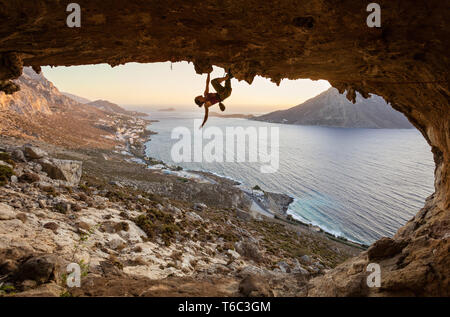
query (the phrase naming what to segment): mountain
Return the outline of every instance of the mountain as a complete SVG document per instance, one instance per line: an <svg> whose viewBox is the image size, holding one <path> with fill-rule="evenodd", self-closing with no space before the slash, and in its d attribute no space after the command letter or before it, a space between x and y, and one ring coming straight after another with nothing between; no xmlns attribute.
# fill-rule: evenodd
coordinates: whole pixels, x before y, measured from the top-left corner
<svg viewBox="0 0 450 317"><path fill-rule="evenodd" d="M107 112L121 114L132 116L147 116L147 114L133 111L130 111L126 110L118 105L105 100L98 100L91 102L87 103L87 105L92 106L96 108Z"/></svg>
<svg viewBox="0 0 450 317"><path fill-rule="evenodd" d="M64 92L61 93L66 96L79 103L83 104L87 104L91 102L93 102L92 101L86 98L75 95L70 93Z"/></svg>
<svg viewBox="0 0 450 317"><path fill-rule="evenodd" d="M210 117L230 118L247 119L253 119L254 117L254 115L248 114L225 114L211 111L209 114Z"/></svg>
<svg viewBox="0 0 450 317"><path fill-rule="evenodd" d="M172 107L168 108L165 108L157 110L160 112L172 112L176 111L176 109Z"/></svg>
<svg viewBox="0 0 450 317"><path fill-rule="evenodd" d="M49 81L42 74L37 74L30 67L25 67L22 74L15 82L20 85L21 90L11 95L6 95L0 91L0 135L5 135L34 140L40 140L64 146L76 147L89 145L103 147L111 146L114 142L104 138L105 131L99 128L99 123L106 122L109 118L107 113L91 106L79 103L63 94Z"/></svg>
<svg viewBox="0 0 450 317"><path fill-rule="evenodd" d="M277 111L254 118L254 120L278 123L283 123L301 125L307 125L350 128L384 128L388 129L413 128L412 124L408 121L406 117L389 106L382 97L374 95L365 100L360 94L357 94L356 103L351 103L343 94L339 94L338 89L331 88L326 91L313 98L308 100L302 104L286 110Z"/></svg>
<svg viewBox="0 0 450 317"><path fill-rule="evenodd" d="M5 95L4 93L0 93L0 110L6 111L7 110L12 111L18 114L31 115L39 113L44 114L50 114L56 111L61 111L66 108L78 106L78 103L62 94L56 87L41 74L37 74L31 67L24 67L22 76L16 81L21 87L20 91L12 95Z"/></svg>

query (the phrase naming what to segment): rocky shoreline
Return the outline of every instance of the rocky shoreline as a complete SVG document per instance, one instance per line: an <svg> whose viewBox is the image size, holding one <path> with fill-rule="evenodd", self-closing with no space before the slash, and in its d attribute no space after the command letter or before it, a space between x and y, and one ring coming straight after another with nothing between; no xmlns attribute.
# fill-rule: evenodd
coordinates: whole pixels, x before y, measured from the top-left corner
<svg viewBox="0 0 450 317"><path fill-rule="evenodd" d="M357 247L363 250L367 249L368 245L349 240L343 237L335 235L322 229L318 226L300 221L287 213L289 206L295 200L288 195L280 193L276 193L262 190L259 186L255 188L250 191L240 188L241 191L246 194L249 200L247 208L252 211L253 215L279 219L295 225L299 225L307 227L314 231L323 233L331 239ZM210 179L214 179L220 182L222 181L229 182L229 178L209 172L189 170L183 173L183 168L179 166L170 166L164 162L147 156L147 150L146 143L152 140L144 136L139 142L140 148L133 152L133 155L151 168L169 171L174 174L182 175L186 176L195 175L205 176ZM233 180L236 186L242 185L239 181ZM156 132L147 130L150 135L158 134Z"/></svg>
<svg viewBox="0 0 450 317"><path fill-rule="evenodd" d="M265 296L301 296L307 293L308 281L360 252L358 246L344 243L282 216L290 201L285 195L262 192L253 197L236 186L236 182L209 173L184 171L177 168L163 170L154 163L152 168L136 160L143 152L145 143L151 133L147 131L148 121L134 118L123 118L116 123L112 117L110 122L102 122L104 132L115 125L119 127L105 136L118 144L114 149L71 149L37 141L30 143L20 139L5 137L0 138L0 270L0 296ZM82 287L69 289L66 284L66 268L69 263L78 263L82 270ZM265 217L252 207L258 195L264 197L259 203L263 208L273 212L274 217Z"/></svg>
<svg viewBox="0 0 450 317"><path fill-rule="evenodd" d="M218 183L224 182L229 183L230 179L226 177L205 171L186 170L179 166L171 166L164 162L147 156L147 148L146 144L152 140L147 136L157 134L157 132L148 130L148 125L145 133L141 133L140 138L136 143L139 144L132 152L138 162L140 161L148 166L148 168L164 171L171 174L187 178L195 178L199 177L207 181ZM277 217L283 219L287 219L287 211L289 206L294 200L293 198L285 194L275 193L266 191L258 190L247 191L241 188L241 191L246 194L249 200L247 208L253 211L255 215L260 214L264 216L273 218ZM236 187L242 184L239 181L231 180Z"/></svg>

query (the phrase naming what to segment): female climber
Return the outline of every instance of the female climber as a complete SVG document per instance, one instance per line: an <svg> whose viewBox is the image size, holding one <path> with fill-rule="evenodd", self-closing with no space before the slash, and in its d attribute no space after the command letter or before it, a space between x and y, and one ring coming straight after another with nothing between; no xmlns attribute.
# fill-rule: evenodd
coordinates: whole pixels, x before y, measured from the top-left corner
<svg viewBox="0 0 450 317"><path fill-rule="evenodd" d="M209 72L207 76L206 87L203 97L202 95L195 97L195 103L200 107L204 106L205 112L204 120L200 128L204 126L208 119L209 107L219 102L219 107L221 111L225 111L225 106L222 102L231 95L232 90L231 85L231 80L232 76L230 70L225 77L221 78L217 78L211 81L212 86L216 91L216 93L209 93L210 74ZM220 85L225 80L225 86Z"/></svg>

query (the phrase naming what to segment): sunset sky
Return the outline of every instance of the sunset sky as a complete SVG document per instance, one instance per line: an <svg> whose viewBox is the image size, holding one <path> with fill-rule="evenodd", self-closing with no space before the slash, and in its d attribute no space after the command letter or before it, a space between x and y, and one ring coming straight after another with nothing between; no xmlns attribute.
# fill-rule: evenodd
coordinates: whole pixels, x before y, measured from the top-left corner
<svg viewBox="0 0 450 317"><path fill-rule="evenodd" d="M143 64L131 63L113 68L106 64L70 67L43 68L44 75L62 91L68 92L91 100L104 99L132 109L156 108L173 106L181 110L195 109L196 105L193 102L194 97L203 93L205 87L206 75L199 75L195 73L193 65L186 62L174 63L171 71L171 63L165 63ZM250 86L245 81L238 82L235 78L232 82L233 94L225 102L229 113L248 112L265 112L293 107L331 87L327 81L313 81L306 79L293 81L284 79L279 86L262 77L257 77ZM220 77L224 74L223 69L215 68L211 78Z"/></svg>

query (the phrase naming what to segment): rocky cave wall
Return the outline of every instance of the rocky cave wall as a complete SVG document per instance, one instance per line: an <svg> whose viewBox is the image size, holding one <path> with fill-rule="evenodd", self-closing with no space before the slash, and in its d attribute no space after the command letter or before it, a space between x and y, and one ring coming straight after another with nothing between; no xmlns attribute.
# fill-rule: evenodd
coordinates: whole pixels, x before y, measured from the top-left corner
<svg viewBox="0 0 450 317"><path fill-rule="evenodd" d="M157 1L77 0L82 9L81 29L66 27L66 7L71 1L49 0L0 0L0 89L11 94L19 88L10 80L20 76L23 66L32 66L37 70L43 65L59 66L104 63L114 66L129 62L145 63L171 61L192 61L198 73L206 72L213 64L231 70L236 78L250 83L257 74L278 83L284 78L295 79L300 78L325 79L352 99L357 91L365 95L372 93L382 96L396 109L404 113L421 132L431 147L436 165L435 176L435 193L428 199L424 208L391 239L380 240L366 252L311 283L310 295L449 295L450 157L449 65L450 31L448 25L450 6L449 1L435 0L408 1L402 0L377 1L381 7L381 28L369 28L366 24L368 1L342 0L313 0L307 1L285 0L268 1L252 0L231 0ZM375 261L381 264L383 279L381 288L370 289L365 286L366 264Z"/></svg>

